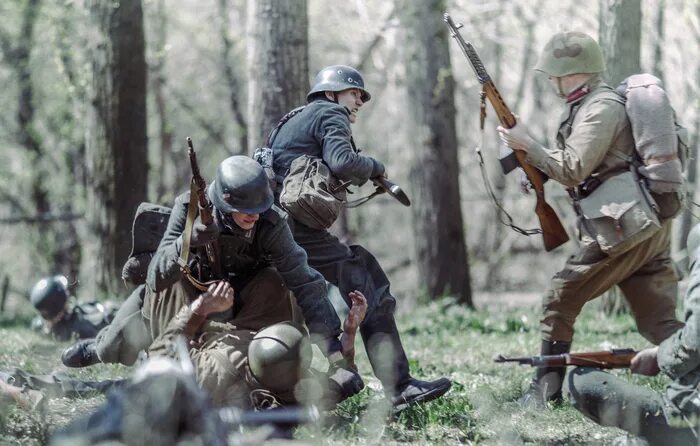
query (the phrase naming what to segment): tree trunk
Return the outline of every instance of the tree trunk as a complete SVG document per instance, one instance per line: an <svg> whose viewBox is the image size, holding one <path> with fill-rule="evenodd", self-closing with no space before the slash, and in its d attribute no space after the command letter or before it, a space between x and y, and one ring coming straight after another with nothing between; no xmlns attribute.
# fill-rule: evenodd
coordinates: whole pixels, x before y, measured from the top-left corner
<svg viewBox="0 0 700 446"><path fill-rule="evenodd" d="M225 81L228 87L229 101L229 106L233 115L236 126L235 132L239 141L238 145L235 149L235 153L242 154L248 154L247 125L242 102L243 98L243 91L242 84L234 70L232 59L233 44L229 35L231 27L228 12L230 6L228 0L219 0L218 4L220 19L220 25L219 30L222 46L221 61Z"/></svg>
<svg viewBox="0 0 700 446"><path fill-rule="evenodd" d="M600 0L599 23L599 42L602 48L606 66L606 78L609 84L613 87L630 75L641 72L640 56L641 28L641 0Z"/></svg>
<svg viewBox="0 0 700 446"><path fill-rule="evenodd" d="M248 77L248 146L251 150L264 144L268 133L285 113L293 108L307 103L305 98L308 87L308 33L307 0L278 1L274 0L249 0L247 7L248 61L247 65Z"/></svg>
<svg viewBox="0 0 700 446"><path fill-rule="evenodd" d="M641 5L639 0L601 0L599 15L599 40L605 60L607 81L613 87L630 75L641 72L640 54L641 30ZM601 305L605 314L619 314L627 311L626 305L617 289L612 289L601 298Z"/></svg>
<svg viewBox="0 0 700 446"><path fill-rule="evenodd" d="M444 0L432 0L420 1L402 0L399 4L399 15L406 34L404 52L404 64L406 71L406 87L408 94L408 113L406 127L411 133L409 138L415 145L414 163L411 170L413 202L412 210L417 262L420 282L430 298L453 295L463 304L472 305L469 269L465 244L464 228L460 206L459 177L459 168L455 122L454 85L448 47L448 32L442 21L442 14L446 8Z"/></svg>
<svg viewBox="0 0 700 446"><path fill-rule="evenodd" d="M138 204L146 198L147 175L148 171L146 119L146 72L142 5L140 0L123 0L119 2L106 2L90 0L91 23L94 27L92 52L93 76L91 83L91 107L88 113L89 134L87 140L87 149L89 161L89 229L94 239L93 252L87 258L91 263L97 295L116 295L120 287L121 267L129 252L131 243L131 223Z"/></svg>

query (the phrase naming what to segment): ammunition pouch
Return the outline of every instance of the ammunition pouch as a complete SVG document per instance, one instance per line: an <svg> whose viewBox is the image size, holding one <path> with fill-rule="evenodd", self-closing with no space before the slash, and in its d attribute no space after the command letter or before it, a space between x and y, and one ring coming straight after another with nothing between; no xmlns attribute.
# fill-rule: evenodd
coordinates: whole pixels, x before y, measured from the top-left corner
<svg viewBox="0 0 700 446"><path fill-rule="evenodd" d="M650 237L660 229L661 225L656 210L657 206L646 187L644 180L640 179L633 167L630 171L619 174L600 183L593 188L589 184L587 195L574 197L576 208L581 222L580 229L598 244L603 252L610 256L620 255Z"/></svg>

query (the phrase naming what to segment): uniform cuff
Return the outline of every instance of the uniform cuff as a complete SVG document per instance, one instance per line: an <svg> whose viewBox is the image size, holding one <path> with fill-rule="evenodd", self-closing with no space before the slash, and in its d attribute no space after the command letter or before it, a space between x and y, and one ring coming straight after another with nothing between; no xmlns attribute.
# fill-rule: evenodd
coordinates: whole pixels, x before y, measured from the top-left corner
<svg viewBox="0 0 700 446"><path fill-rule="evenodd" d="M547 152L544 147L538 144L532 144L528 149L526 157L526 161L530 164L538 168L538 169L543 170L542 167L546 159L549 158L549 154Z"/></svg>

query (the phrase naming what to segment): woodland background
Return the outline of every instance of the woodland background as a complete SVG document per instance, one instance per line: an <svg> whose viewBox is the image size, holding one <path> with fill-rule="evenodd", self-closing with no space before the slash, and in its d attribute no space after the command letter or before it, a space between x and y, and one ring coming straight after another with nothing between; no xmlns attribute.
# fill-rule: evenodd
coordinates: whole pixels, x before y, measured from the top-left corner
<svg viewBox="0 0 700 446"><path fill-rule="evenodd" d="M693 158L687 171L694 197L699 122L700 42L700 0L505 1L371 0L330 1L312 0L120 0L7 0L0 2L0 139L0 371L18 367L37 374L56 370L91 380L129 376L131 369L113 364L68 370L60 364L58 352L68 345L34 333L27 327L34 312L27 300L29 289L40 277L61 272L69 277L76 296L120 299L129 293L118 277L131 244L131 219L138 203L146 200L167 205L188 186L190 175L184 137L192 136L205 179L212 180L217 164L228 155L252 152L285 111L303 103L312 77L323 66L341 63L359 67L373 98L361 109L354 133L357 145L387 164L389 177L404 187L414 201L410 210L383 196L345 214L334 230L351 243L360 242L378 256L399 299L399 328L416 377L450 376L455 385L445 397L390 418L364 354L358 354L358 364L368 387L332 413L330 424L301 430L297 437L324 444L629 444L618 430L596 426L566 403L541 410L523 408L516 403L533 372L528 368L493 364L494 352L510 355L535 354L539 341L537 296L576 245L574 239L551 253L543 252L540 237L524 237L500 225L482 183L474 148L480 144L494 191L519 225L535 228L534 199L519 194L516 176L503 177L495 158L500 149L491 108L482 140L479 130L479 85L441 19L445 10L464 25L463 36L474 44L507 103L539 140L551 145L562 105L543 78L531 71L541 48L554 31L576 28L601 39L612 85L631 73L649 71L662 78L681 122L690 129ZM104 402L102 395L85 400L50 399L46 413L25 412L15 407L0 407L0 444L46 444L51 432ZM577 323L576 346L582 350L647 346L628 314L601 317L597 304L585 308ZM547 194L573 238L574 215L562 187L548 183ZM698 209L692 205L676 222L673 256L682 265L684 239ZM620 371L630 381L660 391L668 380L662 377L646 378Z"/></svg>
<svg viewBox="0 0 700 446"><path fill-rule="evenodd" d="M389 176L407 191L414 202L410 210L384 196L346 213L334 230L350 243L361 243L375 253L389 274L404 311L416 302L449 295L469 306L477 295L495 298L503 291L538 292L575 247L575 239L551 253L544 253L539 236L523 237L500 224L483 186L474 149L481 144L493 190L520 226L535 227L534 198L520 195L515 174L504 178L494 157L501 150L495 131L496 121L490 107L482 142L479 130L479 84L441 19L445 10L464 25L463 36L475 45L489 72L510 107L540 140L551 146L562 106L542 77L530 70L550 34L565 29L581 30L599 38L605 52L611 84L642 70L662 78L681 122L690 129L693 154L697 145L700 18L700 2L692 0L517 1L458 1L180 0L125 0L108 2L81 0L10 0L0 3L0 83L2 158L0 165L0 303L3 310L23 311L30 286L43 275L67 274L78 297L119 298L127 295L119 273L131 246L131 221L138 202L149 201L170 205L177 194L186 189L190 176L184 137L192 136L205 179L212 181L217 163L231 154L249 154L262 143L267 132L287 110L303 103L310 81L320 68L337 62L358 67L374 97L361 109L354 133L357 145L387 164ZM548 183L547 195L573 237L574 216L562 187ZM683 240L693 218L687 211L676 224L675 258L682 257ZM695 156L688 171L694 190Z"/></svg>

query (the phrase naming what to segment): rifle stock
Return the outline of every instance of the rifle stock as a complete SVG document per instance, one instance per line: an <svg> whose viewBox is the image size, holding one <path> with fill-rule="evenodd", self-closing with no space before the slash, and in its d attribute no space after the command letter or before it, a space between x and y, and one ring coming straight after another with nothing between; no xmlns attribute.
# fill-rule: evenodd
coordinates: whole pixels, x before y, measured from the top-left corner
<svg viewBox="0 0 700 446"><path fill-rule="evenodd" d="M532 185L536 196L535 212L538 218L542 232L545 250L550 251L565 243L569 238L561 222L553 208L546 202L544 190L544 177L542 173L527 162L525 153L516 150L515 154L528 179ZM494 109L502 126L509 129L516 125L516 119L488 74L474 47L468 42L466 42L458 31L461 25L456 25L448 13L444 13L444 19L452 36L457 42L473 69L479 82L482 86L483 91Z"/></svg>
<svg viewBox="0 0 700 446"><path fill-rule="evenodd" d="M638 353L633 349L628 348L624 349L614 349L610 350L593 352L573 353L554 355L546 355L538 356L509 358L499 354L494 361L498 363L511 362L516 362L522 365L529 365L533 367L552 367L585 366L605 369L620 368L629 368L632 358Z"/></svg>
<svg viewBox="0 0 700 446"><path fill-rule="evenodd" d="M192 173L192 182L195 186L198 203L200 218L202 223L207 226L213 224L213 205L206 194L206 189L207 185L200 172L196 155L191 138L187 136L186 140L188 145L188 152ZM217 277L221 277L220 272L220 267L216 253L216 247L211 243L205 246L206 255L209 265L213 272Z"/></svg>

